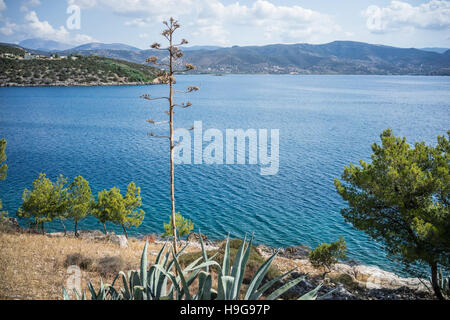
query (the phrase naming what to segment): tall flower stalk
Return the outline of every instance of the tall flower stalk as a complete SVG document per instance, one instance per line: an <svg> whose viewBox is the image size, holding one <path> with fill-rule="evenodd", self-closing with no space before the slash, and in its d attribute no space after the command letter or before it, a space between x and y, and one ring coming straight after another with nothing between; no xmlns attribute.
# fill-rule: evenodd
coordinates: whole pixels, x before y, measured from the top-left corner
<svg viewBox="0 0 450 320"><path fill-rule="evenodd" d="M173 243L175 254L177 251L177 238L176 223L175 198L174 151L176 144L174 140L174 130L173 126L174 110L175 107L187 108L193 105L189 102L178 104L174 104L174 92L175 74L192 70L195 68L192 64L185 64L184 69L180 70L175 69L176 62L183 57L183 53L179 47L183 45L188 44L188 40L182 39L179 44L174 44L174 34L176 30L180 28L180 24L175 19L171 18L163 23L167 28L162 33L168 42L168 46L163 48L159 43L152 44L150 48L160 51L168 53L168 57L161 59L155 56L150 57L146 59L146 63L151 63L162 69L157 79L162 83L169 84L169 97L151 97L148 93L140 96L147 100L152 100L167 99L170 108L165 112L169 117L168 121L157 122L150 118L146 121L152 125L163 124L169 124L169 136L158 136L150 131L149 135L156 138L164 138L169 140L170 152L170 187L171 209L171 214L173 237ZM183 93L188 93L199 90L197 86L189 86L186 91L176 91ZM190 130L194 130L193 126Z"/></svg>

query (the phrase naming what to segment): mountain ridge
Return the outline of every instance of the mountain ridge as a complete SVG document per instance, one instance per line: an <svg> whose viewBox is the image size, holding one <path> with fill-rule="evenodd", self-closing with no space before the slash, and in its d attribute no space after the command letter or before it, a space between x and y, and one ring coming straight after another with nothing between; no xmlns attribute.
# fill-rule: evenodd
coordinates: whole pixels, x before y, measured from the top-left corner
<svg viewBox="0 0 450 320"><path fill-rule="evenodd" d="M198 46L184 48L185 54L179 64L192 63L197 67L196 73L263 73L306 74L383 74L406 75L450 75L450 50L441 53L412 48L400 48L391 46L351 41L334 41L326 44L310 44L306 43L290 44L273 44L261 46L234 46L230 47ZM92 55L124 60L136 63L145 64L145 59L154 54L164 60L164 52L157 51L152 49L142 50L125 45L119 44L97 44L93 46L92 43L65 50L59 51L59 55L79 54L87 56Z"/></svg>

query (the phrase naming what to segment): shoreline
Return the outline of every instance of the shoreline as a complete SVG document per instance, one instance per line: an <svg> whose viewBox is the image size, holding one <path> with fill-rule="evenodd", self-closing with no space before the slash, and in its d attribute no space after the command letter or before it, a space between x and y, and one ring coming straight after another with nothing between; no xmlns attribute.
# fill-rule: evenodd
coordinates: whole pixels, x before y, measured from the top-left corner
<svg viewBox="0 0 450 320"><path fill-rule="evenodd" d="M92 84L88 83L74 84L62 84L58 83L50 84L14 84L16 83L10 84L12 83L4 84L0 84L0 87L95 87L118 86L141 86L154 85L158 85L158 83L148 82L147 83L137 82L119 83L113 82L115 83L102 83Z"/></svg>

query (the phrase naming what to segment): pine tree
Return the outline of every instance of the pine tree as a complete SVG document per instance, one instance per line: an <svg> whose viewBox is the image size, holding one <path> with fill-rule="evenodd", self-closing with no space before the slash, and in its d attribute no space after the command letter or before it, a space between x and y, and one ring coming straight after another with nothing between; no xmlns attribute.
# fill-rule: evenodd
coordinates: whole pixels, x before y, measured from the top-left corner
<svg viewBox="0 0 450 320"><path fill-rule="evenodd" d="M75 236L78 237L78 222L87 216L90 212L92 208L94 200L91 191L88 181L81 176L79 176L74 178L68 189L68 201L67 210L68 212L67 217L73 220L75 225Z"/></svg>

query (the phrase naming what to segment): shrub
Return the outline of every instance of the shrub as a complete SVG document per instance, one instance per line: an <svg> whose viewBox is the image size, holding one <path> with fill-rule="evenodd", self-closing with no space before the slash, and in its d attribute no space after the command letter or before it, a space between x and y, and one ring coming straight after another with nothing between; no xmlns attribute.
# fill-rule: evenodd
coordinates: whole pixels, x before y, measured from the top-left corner
<svg viewBox="0 0 450 320"><path fill-rule="evenodd" d="M91 258L87 257L86 257L80 253L75 253L73 254L68 254L64 262L64 265L66 268L72 265L76 265L81 268L79 269L85 270L90 270L93 264L93 260Z"/></svg>
<svg viewBox="0 0 450 320"><path fill-rule="evenodd" d="M175 217L175 222L176 226L177 234L180 237L188 235L194 228L194 223L190 220L185 218L178 212ZM172 219L170 219L169 223L164 225L165 232L161 236L166 237L173 236L172 221Z"/></svg>
<svg viewBox="0 0 450 320"><path fill-rule="evenodd" d="M105 256L107 257L100 258L97 262L97 270L100 274L101 276L105 276L109 275L116 274L122 270L126 270L126 264L122 257L118 256Z"/></svg>
<svg viewBox="0 0 450 320"><path fill-rule="evenodd" d="M358 282L354 280L354 279L351 275L347 274L341 274L337 276L332 278L331 279L332 282L337 284L339 283L350 289L355 290L359 288L359 286Z"/></svg>
<svg viewBox="0 0 450 320"><path fill-rule="evenodd" d="M143 241L147 241L149 243L155 243L157 239L157 236L155 234L151 234L149 235L145 235L142 239Z"/></svg>
<svg viewBox="0 0 450 320"><path fill-rule="evenodd" d="M338 259L345 259L346 245L345 239L341 236L338 241L330 243L322 243L316 248L310 252L309 256L309 260L315 268L320 268L325 269L324 275L331 271L331 267L338 262Z"/></svg>

